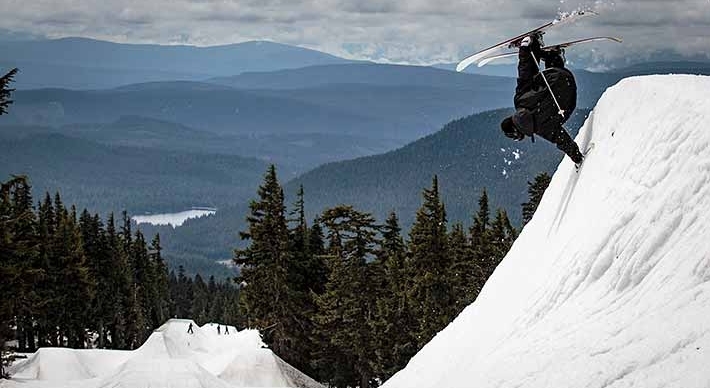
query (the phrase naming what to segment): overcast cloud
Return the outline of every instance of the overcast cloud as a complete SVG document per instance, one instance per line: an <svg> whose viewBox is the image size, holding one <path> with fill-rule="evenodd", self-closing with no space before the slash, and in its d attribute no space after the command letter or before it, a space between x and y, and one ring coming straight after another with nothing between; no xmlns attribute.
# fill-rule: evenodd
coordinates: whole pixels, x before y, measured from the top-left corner
<svg viewBox="0 0 710 388"><path fill-rule="evenodd" d="M534 0L293 0L1 0L0 28L54 37L79 36L110 40L115 42L210 45L233 43L251 40L269 40L317 49L348 58L404 63L422 64L457 61L471 52L544 23L561 11L589 8L597 10L602 15L551 31L546 37L546 43L597 35L623 36L624 45L601 44L571 51L568 57L601 67L621 59L632 62L660 51L674 51L690 57L707 57L710 52L710 0L642 0L592 1L570 0L556 1Z"/></svg>

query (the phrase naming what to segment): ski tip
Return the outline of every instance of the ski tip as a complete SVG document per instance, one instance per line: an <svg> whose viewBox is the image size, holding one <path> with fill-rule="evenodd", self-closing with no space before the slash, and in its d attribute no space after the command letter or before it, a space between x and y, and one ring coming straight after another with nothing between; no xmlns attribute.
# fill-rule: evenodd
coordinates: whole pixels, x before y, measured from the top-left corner
<svg viewBox="0 0 710 388"><path fill-rule="evenodd" d="M473 63L475 62L469 57L458 63L456 67L456 72L463 72L467 67Z"/></svg>

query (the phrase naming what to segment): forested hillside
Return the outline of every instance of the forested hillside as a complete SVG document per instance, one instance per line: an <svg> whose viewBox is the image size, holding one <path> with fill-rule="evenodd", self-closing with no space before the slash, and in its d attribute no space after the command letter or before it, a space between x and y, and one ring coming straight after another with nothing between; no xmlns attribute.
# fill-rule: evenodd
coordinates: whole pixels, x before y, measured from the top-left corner
<svg viewBox="0 0 710 388"><path fill-rule="evenodd" d="M530 180L539 172L552 170L564 155L552 145L543 140L533 143L529 140L515 143L502 135L499 126L501 120L512 112L506 109L481 113L453 121L445 126L441 131L410 144L400 149L380 155L324 165L289 182L286 186L286 193L294 193L301 184L309 195L309 211L316 212L323 208L341 203L348 203L367 210L381 218L393 209L401 216L402 224L407 228L413 220L412 215L420 203L416 194L434 175L438 175L443 200L447 205L449 220L469 223L478 197L483 189L487 189L491 196L493 205L507 209L514 222L520 222L520 205L526 198L526 182ZM574 135L582 123L588 111L579 109L567 125Z"/></svg>
<svg viewBox="0 0 710 388"><path fill-rule="evenodd" d="M187 209L193 206L220 206L247 201L266 164L258 160L229 155L207 154L167 151L135 147L108 146L85 140L57 134L42 133L28 136L19 139L0 136L0 176L7 177L12 174L25 174L31 177L36 191L61 191L67 201L102 213L126 210L132 213L171 211Z"/></svg>

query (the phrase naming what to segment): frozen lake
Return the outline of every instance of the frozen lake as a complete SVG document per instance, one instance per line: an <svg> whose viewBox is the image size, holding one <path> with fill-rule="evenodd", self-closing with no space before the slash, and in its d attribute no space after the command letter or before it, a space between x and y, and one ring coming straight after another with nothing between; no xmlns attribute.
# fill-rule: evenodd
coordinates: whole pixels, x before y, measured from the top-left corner
<svg viewBox="0 0 710 388"><path fill-rule="evenodd" d="M198 209L193 209L175 213L152 214L144 215L138 215L131 217L136 223L141 224L145 223L153 225L169 225L173 227L181 226L187 219L203 217L204 216L208 216L216 213L216 209L202 208Z"/></svg>

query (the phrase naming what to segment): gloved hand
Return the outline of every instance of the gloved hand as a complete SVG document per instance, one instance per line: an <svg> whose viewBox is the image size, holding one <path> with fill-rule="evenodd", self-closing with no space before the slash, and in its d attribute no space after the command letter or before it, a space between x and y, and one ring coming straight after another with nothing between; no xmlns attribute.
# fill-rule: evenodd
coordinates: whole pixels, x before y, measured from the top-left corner
<svg viewBox="0 0 710 388"><path fill-rule="evenodd" d="M521 47L527 47L531 44L533 40L531 37L532 36L527 36L525 37L524 37L520 44Z"/></svg>
<svg viewBox="0 0 710 388"><path fill-rule="evenodd" d="M542 35L530 35L525 37L520 41L519 46L522 48L526 48L532 52L535 56L539 58L542 51Z"/></svg>

